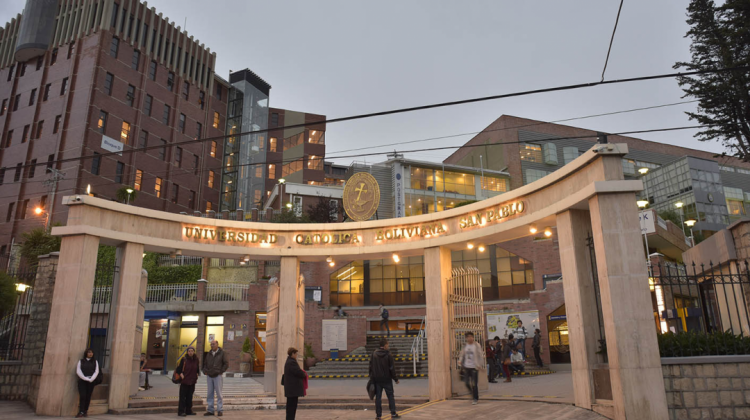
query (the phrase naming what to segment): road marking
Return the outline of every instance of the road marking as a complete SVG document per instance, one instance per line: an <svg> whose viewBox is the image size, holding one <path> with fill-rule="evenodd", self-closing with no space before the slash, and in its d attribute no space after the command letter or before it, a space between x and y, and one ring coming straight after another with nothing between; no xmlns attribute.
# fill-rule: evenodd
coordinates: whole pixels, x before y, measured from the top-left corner
<svg viewBox="0 0 750 420"><path fill-rule="evenodd" d="M444 400L440 400L424 403L420 405L415 406L403 411L398 414L402 415L413 412L442 402L443 402L447 401L443 399ZM392 419L390 414L383 417L383 420L388 420Z"/></svg>

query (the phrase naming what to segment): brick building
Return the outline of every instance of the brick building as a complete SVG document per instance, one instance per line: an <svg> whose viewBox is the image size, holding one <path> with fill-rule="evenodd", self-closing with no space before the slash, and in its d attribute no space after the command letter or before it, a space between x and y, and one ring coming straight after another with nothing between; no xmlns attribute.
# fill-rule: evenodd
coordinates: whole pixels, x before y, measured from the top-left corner
<svg viewBox="0 0 750 420"><path fill-rule="evenodd" d="M47 10L29 17L28 27L24 27L25 16L19 15L5 26L0 35L0 128L2 135L0 154L0 210L4 218L0 228L0 253L9 253L11 243L18 243L22 232L43 225L50 214L51 223L66 222L67 208L59 204L63 195L89 193L116 201L118 190L128 186L137 192L133 205L173 212L187 212L215 208L219 199L218 169L221 163L223 141L187 142L200 138L222 136L227 105L228 84L214 74L216 54L166 18L139 1L123 2L108 0L82 2L62 0L56 12ZM40 27L54 27L45 48L23 48L21 42L34 28L31 21L40 21ZM65 176L56 186L54 201L51 189L43 183L51 170L59 170ZM28 13L40 12L32 7Z"/></svg>

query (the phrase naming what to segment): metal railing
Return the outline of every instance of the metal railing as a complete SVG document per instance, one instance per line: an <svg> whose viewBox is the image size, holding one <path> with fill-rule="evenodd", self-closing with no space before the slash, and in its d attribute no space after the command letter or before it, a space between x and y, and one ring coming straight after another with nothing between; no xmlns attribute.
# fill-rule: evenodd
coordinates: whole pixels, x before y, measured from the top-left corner
<svg viewBox="0 0 750 420"><path fill-rule="evenodd" d="M209 284L206 288L206 294L205 301L247 301L249 286L246 284L226 283L228 284Z"/></svg>
<svg viewBox="0 0 750 420"><path fill-rule="evenodd" d="M94 288L92 296L92 313L106 313L111 305L112 299L112 286L98 286Z"/></svg>
<svg viewBox="0 0 750 420"><path fill-rule="evenodd" d="M33 298L33 289L29 288L22 292L17 294L15 298L15 303L11 309L6 313L0 313L0 362L13 361L18 361L22 359L23 351L25 347L26 331Z"/></svg>
<svg viewBox="0 0 750 420"><path fill-rule="evenodd" d="M417 336L414 338L410 353L412 354L413 364L413 374L417 376L417 360L419 360L420 355L424 353L424 341L426 336L424 328L425 326L425 318L423 318L420 324Z"/></svg>
<svg viewBox="0 0 750 420"><path fill-rule="evenodd" d="M173 258L167 255L159 257L157 262L158 266L177 266L198 265L202 265L203 261L203 257L193 256L184 256L180 255Z"/></svg>
<svg viewBox="0 0 750 420"><path fill-rule="evenodd" d="M160 303L174 301L197 301L197 284L165 284L163 285L148 285L147 289L146 298L146 303Z"/></svg>

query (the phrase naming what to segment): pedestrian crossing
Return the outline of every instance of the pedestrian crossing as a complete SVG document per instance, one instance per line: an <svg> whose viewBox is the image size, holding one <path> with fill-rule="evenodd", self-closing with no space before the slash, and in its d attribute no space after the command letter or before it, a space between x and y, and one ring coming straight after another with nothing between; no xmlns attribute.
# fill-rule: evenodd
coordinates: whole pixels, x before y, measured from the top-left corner
<svg viewBox="0 0 750 420"><path fill-rule="evenodd" d="M252 378L233 378L225 377L223 380L222 393L225 398L230 397L234 397L260 395L264 394L264 388L262 383ZM195 392L200 398L207 399L207 382L205 377L200 377L196 385Z"/></svg>

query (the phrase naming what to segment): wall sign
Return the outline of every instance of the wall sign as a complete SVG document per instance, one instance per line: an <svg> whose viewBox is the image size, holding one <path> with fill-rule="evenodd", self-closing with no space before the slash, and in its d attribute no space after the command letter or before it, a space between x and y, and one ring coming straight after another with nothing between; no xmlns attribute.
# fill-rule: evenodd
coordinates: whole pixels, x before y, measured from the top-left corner
<svg viewBox="0 0 750 420"><path fill-rule="evenodd" d="M332 349L347 350L347 319L336 319L334 320L322 320L322 351L328 351Z"/></svg>
<svg viewBox="0 0 750 420"><path fill-rule="evenodd" d="M356 244L360 242L357 233L312 233L310 234L299 234L295 236L295 241L297 244L304 245L347 244Z"/></svg>
<svg viewBox="0 0 750 420"><path fill-rule="evenodd" d="M519 201L517 202L501 206L495 209L490 209L461 219L459 225L461 229L482 225L486 223L499 222L504 221L507 217L524 212L526 207L524 201Z"/></svg>
<svg viewBox="0 0 750 420"><path fill-rule="evenodd" d="M121 153L124 149L124 143L121 142L107 136L102 136L101 148L110 152L117 152L121 157Z"/></svg>
<svg viewBox="0 0 750 420"><path fill-rule="evenodd" d="M273 233L263 233L240 231L210 229L195 227L183 227L183 233L185 237L197 240L202 239L223 242L248 243L267 243L272 244L277 242L277 235Z"/></svg>
<svg viewBox="0 0 750 420"><path fill-rule="evenodd" d="M376 234L376 241L398 239L406 239L417 236L420 237L428 237L446 232L446 230L442 223L433 223L433 224L405 227L401 228L378 230Z"/></svg>

